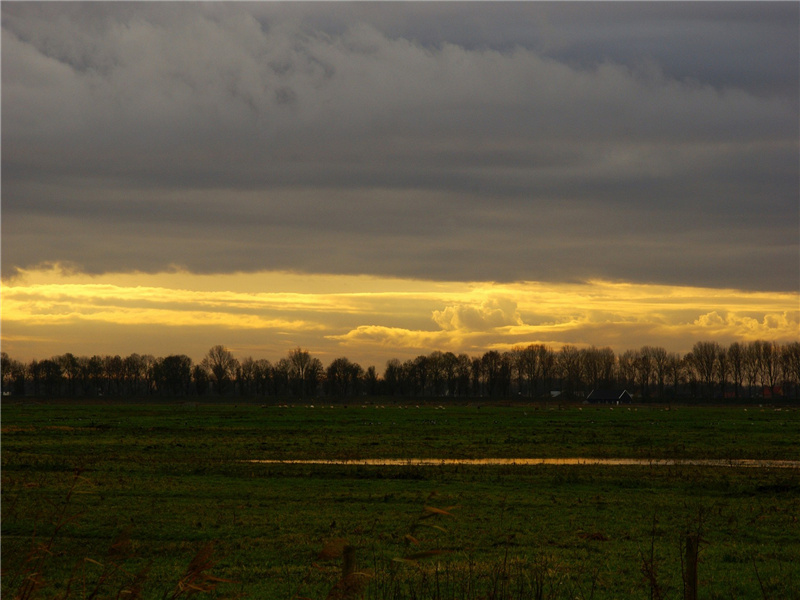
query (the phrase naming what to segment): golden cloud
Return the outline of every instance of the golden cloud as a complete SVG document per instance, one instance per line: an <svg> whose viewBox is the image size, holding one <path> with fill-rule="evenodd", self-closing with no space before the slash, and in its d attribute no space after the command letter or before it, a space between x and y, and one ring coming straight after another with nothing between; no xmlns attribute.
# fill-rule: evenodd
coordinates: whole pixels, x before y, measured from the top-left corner
<svg viewBox="0 0 800 600"><path fill-rule="evenodd" d="M431 282L360 276L304 275L271 272L212 276L184 273L122 274L97 277L55 270L26 272L2 285L3 342L11 353L17 346L37 357L70 350L65 346L90 327L92 332L114 327L146 327L177 342L182 339L225 340L228 345L279 347L280 343L301 344L323 356L342 351L374 360L435 350L475 353L533 343L609 346L619 351L644 345L662 345L673 351L688 351L696 340L714 339L722 343L766 339L783 343L800 338L800 294L751 292L594 281L579 284ZM120 336L118 352L148 352L148 348L124 348L126 336ZM271 336L262 343L254 332ZM153 325L165 326L163 334L153 329Z"/></svg>
<svg viewBox="0 0 800 600"><path fill-rule="evenodd" d="M503 327L519 325L523 324L515 301L508 298L501 298L497 297L485 300L478 306L464 304L449 306L442 310L433 311L432 320L444 330L488 331Z"/></svg>

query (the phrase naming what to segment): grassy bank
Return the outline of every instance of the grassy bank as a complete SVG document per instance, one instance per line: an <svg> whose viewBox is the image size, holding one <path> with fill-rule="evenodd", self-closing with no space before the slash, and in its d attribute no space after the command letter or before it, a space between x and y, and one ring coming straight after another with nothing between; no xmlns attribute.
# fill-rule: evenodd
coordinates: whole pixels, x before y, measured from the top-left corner
<svg viewBox="0 0 800 600"><path fill-rule="evenodd" d="M705 467L472 466L390 467L251 464L246 459L356 458L603 457L800 459L800 411L750 408L556 407L421 406L289 406L178 404L27 404L5 404L2 414L2 493L3 597L14 597L34 545L54 540L42 564L40 597L86 597L113 564L121 567L104 580L105 597L125 586L150 599L175 591L195 554L213 541L213 567L203 572L237 583L215 582L197 573L196 584L209 587L218 583L217 595L262 598L324 598L340 578L343 546L354 545L361 590L368 598L556 598L683 597L682 548L688 534L699 534L701 598L799 597L800 579L800 473L793 469L713 469Z"/></svg>

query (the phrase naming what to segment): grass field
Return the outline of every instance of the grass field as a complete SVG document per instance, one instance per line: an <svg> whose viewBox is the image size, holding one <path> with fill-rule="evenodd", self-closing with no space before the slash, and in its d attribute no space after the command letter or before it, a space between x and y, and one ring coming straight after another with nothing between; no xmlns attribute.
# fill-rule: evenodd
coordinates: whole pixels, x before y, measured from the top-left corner
<svg viewBox="0 0 800 600"><path fill-rule="evenodd" d="M182 597L197 588L218 587L208 596L264 598L323 598L346 597L355 591L339 583L344 545L355 547L356 574L347 579L367 598L682 598L686 558L683 546L688 535L700 536L699 578L700 598L800 598L800 470L692 467L504 466L347 466L250 463L251 459L602 457L758 459L800 460L800 409L651 407L422 405L216 405L178 402L157 404L5 403L2 409L2 597Z"/></svg>

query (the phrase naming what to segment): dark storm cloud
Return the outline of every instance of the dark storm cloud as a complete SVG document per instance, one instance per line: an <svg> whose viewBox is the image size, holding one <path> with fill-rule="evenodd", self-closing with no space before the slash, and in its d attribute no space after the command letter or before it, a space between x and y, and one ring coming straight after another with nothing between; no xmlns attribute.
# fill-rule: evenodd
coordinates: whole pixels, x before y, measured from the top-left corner
<svg viewBox="0 0 800 600"><path fill-rule="evenodd" d="M3 270L62 260L89 272L162 269L178 266L199 272L281 269L471 280L574 280L592 277L765 289L798 289L798 7L797 3L447 3L265 4L9 3L2 4Z"/></svg>

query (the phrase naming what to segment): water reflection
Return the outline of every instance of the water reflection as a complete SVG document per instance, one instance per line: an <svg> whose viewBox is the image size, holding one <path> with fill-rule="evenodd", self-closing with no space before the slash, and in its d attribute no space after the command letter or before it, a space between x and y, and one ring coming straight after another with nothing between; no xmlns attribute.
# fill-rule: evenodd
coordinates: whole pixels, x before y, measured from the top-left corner
<svg viewBox="0 0 800 600"><path fill-rule="evenodd" d="M770 468L787 468L800 469L800 461L792 460L722 459L653 459L631 458L505 458L465 459L444 458L440 459L420 458L401 459L381 458L372 459L299 459L285 460L253 459L245 462L268 464L295 464L304 465L357 466L498 466L576 465L599 466L688 466Z"/></svg>

